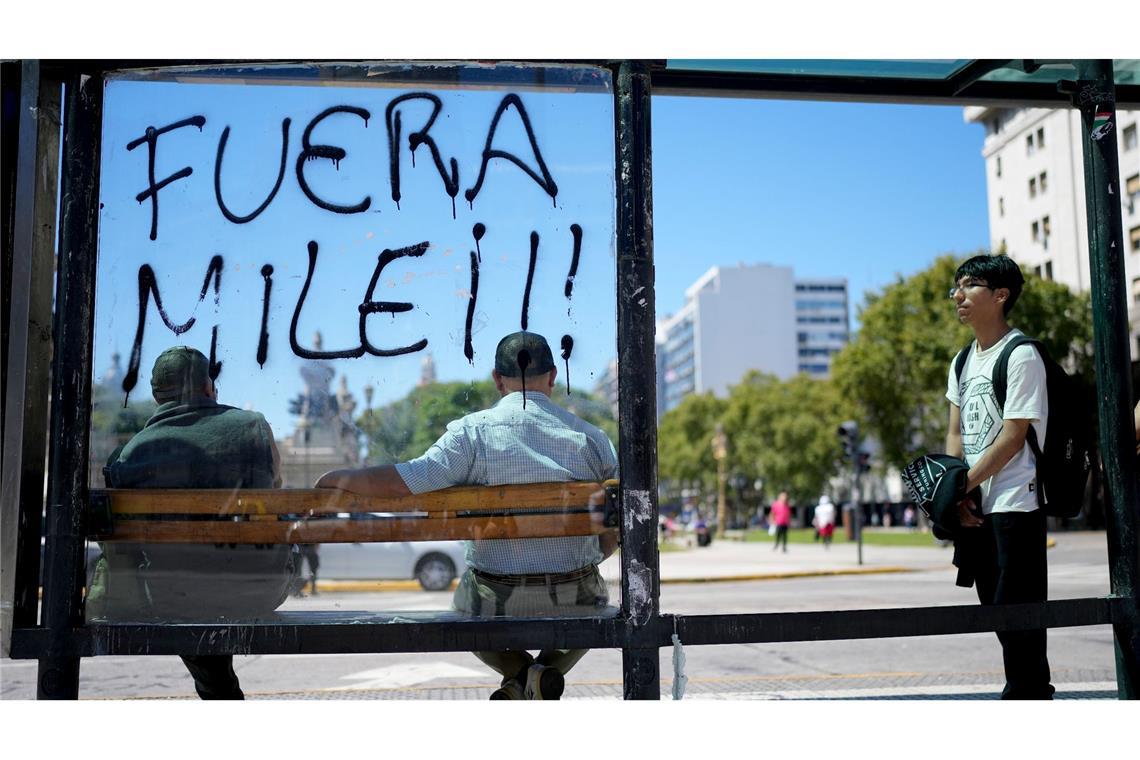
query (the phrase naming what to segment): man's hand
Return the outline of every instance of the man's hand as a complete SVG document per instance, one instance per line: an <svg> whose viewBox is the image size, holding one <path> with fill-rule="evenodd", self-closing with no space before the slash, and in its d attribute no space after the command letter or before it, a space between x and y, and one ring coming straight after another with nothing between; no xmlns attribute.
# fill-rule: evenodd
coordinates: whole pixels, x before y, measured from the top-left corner
<svg viewBox="0 0 1140 760"><path fill-rule="evenodd" d="M386 498L396 498L411 495L410 491L392 464L374 467L334 470L327 472L316 481L315 488L337 488L363 496Z"/></svg>
<svg viewBox="0 0 1140 760"><path fill-rule="evenodd" d="M332 470L322 475L316 482L314 487L319 488L342 488L341 483L344 479L345 471L341 470Z"/></svg>
<svg viewBox="0 0 1140 760"><path fill-rule="evenodd" d="M968 528L980 527L983 523L983 519L975 514L975 505L972 498L968 497L958 503L958 511L960 526Z"/></svg>

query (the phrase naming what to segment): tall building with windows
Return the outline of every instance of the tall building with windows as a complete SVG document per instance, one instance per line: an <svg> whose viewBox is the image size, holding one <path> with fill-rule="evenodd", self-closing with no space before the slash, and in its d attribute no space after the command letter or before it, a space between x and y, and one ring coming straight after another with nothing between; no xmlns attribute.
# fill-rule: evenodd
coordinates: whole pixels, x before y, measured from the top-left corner
<svg viewBox="0 0 1140 760"><path fill-rule="evenodd" d="M984 149L991 242L992 250L1006 252L1025 269L1079 291L1090 289L1090 276L1084 183L1081 116L1075 109L966 107L964 120L985 127ZM1117 140L1120 172L1120 194L1133 359L1140 356L1140 147L1138 143L1140 111L1117 111L1114 128L1104 138Z"/></svg>
<svg viewBox="0 0 1140 760"><path fill-rule="evenodd" d="M795 280L792 268L766 264L740 265L733 267L712 267L685 291L686 300L681 309L658 322L657 341L659 382L658 401L659 414L675 408L690 393L712 392L722 397L750 371L755 370L786 379L799 372L822 378L829 375L831 356L848 342L847 287L844 279Z"/></svg>
<svg viewBox="0 0 1140 760"><path fill-rule="evenodd" d="M802 280L795 282L795 305L797 348L797 371L816 377L828 377L830 369L831 357L847 344L849 336L849 324L846 280L842 278Z"/></svg>

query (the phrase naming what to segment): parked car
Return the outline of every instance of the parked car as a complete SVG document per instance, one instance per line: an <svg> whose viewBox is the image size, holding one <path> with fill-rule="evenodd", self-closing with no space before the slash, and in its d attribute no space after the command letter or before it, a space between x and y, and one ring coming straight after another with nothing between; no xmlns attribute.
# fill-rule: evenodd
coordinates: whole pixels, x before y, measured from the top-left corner
<svg viewBox="0 0 1140 760"><path fill-rule="evenodd" d="M465 546L463 541L424 541L417 542L327 543L319 546L319 578L333 580L418 580L423 589L430 591L443 591L448 589L465 564Z"/></svg>

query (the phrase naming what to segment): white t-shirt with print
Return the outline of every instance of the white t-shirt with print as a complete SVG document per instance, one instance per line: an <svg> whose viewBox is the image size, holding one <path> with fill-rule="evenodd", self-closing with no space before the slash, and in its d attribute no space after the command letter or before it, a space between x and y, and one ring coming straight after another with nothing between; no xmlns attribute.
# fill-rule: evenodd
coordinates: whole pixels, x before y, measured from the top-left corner
<svg viewBox="0 0 1140 760"><path fill-rule="evenodd" d="M1023 345L1013 351L1007 364L1007 390L1004 410L999 411L992 384L993 369L1000 354L1011 339L1023 333L1012 328L999 342L984 351L979 351L977 341L973 343L959 379L955 373L954 361L950 366L946 398L960 408L960 430L965 461L972 467L996 439L1002 426L1002 419L1029 419L1035 431L1040 448L1044 450L1048 411L1045 365L1033 345ZM997 512L1031 512L1037 509L1035 458L1027 442L1004 468L981 485L983 497L982 512L986 514Z"/></svg>

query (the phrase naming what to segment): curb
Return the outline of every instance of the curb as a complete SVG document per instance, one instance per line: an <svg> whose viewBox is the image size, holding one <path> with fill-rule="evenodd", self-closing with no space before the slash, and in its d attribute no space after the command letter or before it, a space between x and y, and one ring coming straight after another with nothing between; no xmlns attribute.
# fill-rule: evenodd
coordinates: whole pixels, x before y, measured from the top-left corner
<svg viewBox="0 0 1140 760"><path fill-rule="evenodd" d="M661 584L727 582L789 579L815 577L878 574L919 572L918 568L894 566L884 567L793 571L736 575L728 576L719 576L711 578L664 578L660 579Z"/></svg>
<svg viewBox="0 0 1140 760"><path fill-rule="evenodd" d="M919 572L919 568L896 566L885 567L815 570L729 575L725 576L703 577L661 578L660 584L733 582L788 579L814 577ZM418 581L365 581L330 580L317 582L318 593L376 592L399 591L417 591L422 589ZM458 584L454 580L447 591L453 591Z"/></svg>
<svg viewBox="0 0 1140 760"><path fill-rule="evenodd" d="M412 580L378 580L374 581L360 580L323 580L317 582L317 593L324 593L409 591L424 591L418 581ZM446 591L453 591L457 585L457 580L452 582ZM305 596L311 596L311 592Z"/></svg>

